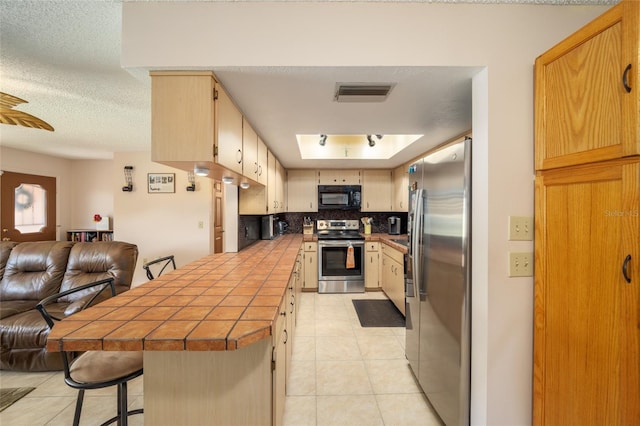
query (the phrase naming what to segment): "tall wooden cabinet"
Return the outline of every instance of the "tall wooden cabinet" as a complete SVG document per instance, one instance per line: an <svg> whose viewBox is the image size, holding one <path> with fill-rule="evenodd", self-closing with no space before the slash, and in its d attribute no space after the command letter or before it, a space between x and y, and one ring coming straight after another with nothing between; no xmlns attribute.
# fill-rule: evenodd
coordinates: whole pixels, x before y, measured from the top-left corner
<svg viewBox="0 0 640 426"><path fill-rule="evenodd" d="M640 417L640 166L638 126L640 82L638 78L638 23L640 16L640 3L625 0L536 59L535 140L536 164L535 215L535 272L533 421L535 425L564 425L569 424L624 425L638 424Z"/></svg>

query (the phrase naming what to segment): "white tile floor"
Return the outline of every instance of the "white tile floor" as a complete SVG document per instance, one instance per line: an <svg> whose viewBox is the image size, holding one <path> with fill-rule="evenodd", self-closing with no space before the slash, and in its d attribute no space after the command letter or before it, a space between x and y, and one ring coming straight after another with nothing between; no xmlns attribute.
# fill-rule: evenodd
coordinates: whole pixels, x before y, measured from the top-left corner
<svg viewBox="0 0 640 426"><path fill-rule="evenodd" d="M327 294L303 293L301 297L285 406L284 426L318 425L362 426L366 425L405 426L413 425L428 426L441 424L416 384L404 355L404 328L361 328L351 300L355 298L384 298L384 293L348 294ZM0 387L19 387L32 386L37 388L0 414L0 424L9 426L68 425L72 423L76 392L64 384L62 373L23 373L0 371ZM115 413L115 390L86 391L81 425L98 425ZM138 378L129 384L129 401L132 408L143 407L142 378ZM143 414L130 417L130 425L135 426L144 424Z"/></svg>

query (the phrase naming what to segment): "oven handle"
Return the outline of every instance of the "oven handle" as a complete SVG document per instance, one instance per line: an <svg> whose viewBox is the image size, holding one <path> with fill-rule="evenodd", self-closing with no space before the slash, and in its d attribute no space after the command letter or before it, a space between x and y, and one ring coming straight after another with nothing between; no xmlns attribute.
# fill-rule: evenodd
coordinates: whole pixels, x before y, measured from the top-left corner
<svg viewBox="0 0 640 426"><path fill-rule="evenodd" d="M349 245L354 246L360 246L364 247L364 241L358 240L318 240L318 247L324 247L322 246L331 247L348 247Z"/></svg>

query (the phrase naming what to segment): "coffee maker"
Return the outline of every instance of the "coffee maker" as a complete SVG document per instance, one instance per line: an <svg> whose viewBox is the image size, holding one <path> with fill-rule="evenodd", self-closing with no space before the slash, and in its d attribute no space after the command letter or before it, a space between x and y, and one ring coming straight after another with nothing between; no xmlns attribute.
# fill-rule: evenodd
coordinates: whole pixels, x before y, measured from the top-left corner
<svg viewBox="0 0 640 426"><path fill-rule="evenodd" d="M388 233L391 235L399 235L401 232L401 221L400 217L392 216L388 218Z"/></svg>

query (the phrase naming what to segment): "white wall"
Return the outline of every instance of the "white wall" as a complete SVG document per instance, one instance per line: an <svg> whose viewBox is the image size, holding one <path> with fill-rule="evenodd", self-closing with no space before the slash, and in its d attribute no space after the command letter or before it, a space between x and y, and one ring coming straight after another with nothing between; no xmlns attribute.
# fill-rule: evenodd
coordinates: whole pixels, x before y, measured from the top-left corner
<svg viewBox="0 0 640 426"><path fill-rule="evenodd" d="M152 162L150 152L115 153L113 163L113 178L111 182L114 200L114 239L133 243L138 246L139 256L133 282L133 286L147 281L142 268L145 259L150 260L171 254L175 255L176 264L179 267L210 253L210 227L212 182L209 178L196 177L196 192L186 192L188 184L186 172ZM175 193L147 193L147 173L175 173L176 182ZM124 176L124 166L133 166L133 192L124 192L120 189L125 185ZM198 227L202 221L202 228Z"/></svg>
<svg viewBox="0 0 640 426"><path fill-rule="evenodd" d="M473 91L474 152L473 157L473 263L472 366L472 423L480 425L525 425L531 423L532 378L533 280L529 278L511 279L507 277L507 255L510 250L532 250L531 242L507 242L507 219L509 215L533 215L533 65L535 57L604 11L606 7L582 6L499 5L423 3L289 2L143 3L123 3L122 65L127 68L255 66L485 66L485 70L474 78Z"/></svg>
<svg viewBox="0 0 640 426"><path fill-rule="evenodd" d="M114 208L113 191L113 160L71 160L71 203L74 208L69 209L71 214L71 228L90 229L96 228L93 219L95 214L111 218L111 226L113 226L113 212Z"/></svg>

